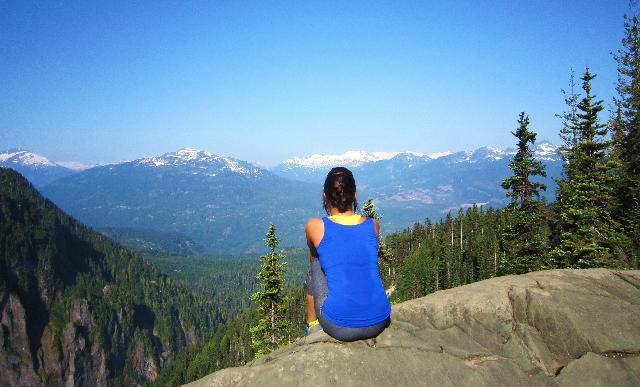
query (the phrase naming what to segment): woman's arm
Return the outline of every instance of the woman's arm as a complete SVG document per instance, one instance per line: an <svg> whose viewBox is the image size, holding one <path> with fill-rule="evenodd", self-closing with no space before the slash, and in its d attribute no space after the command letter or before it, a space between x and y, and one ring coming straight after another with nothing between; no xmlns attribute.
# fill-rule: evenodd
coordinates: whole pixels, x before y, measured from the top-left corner
<svg viewBox="0 0 640 387"><path fill-rule="evenodd" d="M377 236L380 241L380 228L379 221L377 219L373 219L375 230Z"/></svg>
<svg viewBox="0 0 640 387"><path fill-rule="evenodd" d="M307 223L305 228L307 244L309 248L310 252L310 261L318 258L318 254L316 248L319 244L322 238L324 231L324 225L321 218L311 218Z"/></svg>

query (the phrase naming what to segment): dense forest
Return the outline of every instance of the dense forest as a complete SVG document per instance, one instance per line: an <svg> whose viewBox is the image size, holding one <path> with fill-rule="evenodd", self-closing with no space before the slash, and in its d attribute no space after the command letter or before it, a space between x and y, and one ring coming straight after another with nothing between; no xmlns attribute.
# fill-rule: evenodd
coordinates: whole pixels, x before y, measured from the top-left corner
<svg viewBox="0 0 640 387"><path fill-rule="evenodd" d="M235 255L220 254L198 255L183 255L146 252L140 253L142 258L156 266L164 273L180 281L192 289L211 299L217 305L221 307L221 313L225 319L232 318L239 312L251 307L251 294L258 289L258 281L256 275L260 269L259 254ZM308 252L301 248L287 248L281 250L288 264L286 269L285 276L286 283L291 287L300 287L309 268L308 259Z"/></svg>
<svg viewBox="0 0 640 387"><path fill-rule="evenodd" d="M199 344L221 320L218 308L206 298L196 294L102 235L80 224L60 211L50 202L44 198L18 173L7 169L0 169L0 307L2 314L3 349L0 355L0 365L3 369L0 385L34 384L122 384L139 383L154 379L157 374L181 349Z"/></svg>
<svg viewBox="0 0 640 387"><path fill-rule="evenodd" d="M255 355L250 328L256 325L260 317L250 296L260 288L257 275L260 270L260 260L258 255L207 255L187 256L143 253L144 259L156 265L165 273L182 282L187 286L209 298L220 308L220 312L225 322L221 324L200 344L180 353L169 366L162 370L155 381L154 385L179 385L197 379L222 368L242 365L253 359ZM284 271L285 288L284 319L288 322L287 343L303 335L306 322L305 305L302 284L309 268L308 253L305 249L296 248L279 249L283 262L288 262Z"/></svg>
<svg viewBox="0 0 640 387"><path fill-rule="evenodd" d="M517 152L509 166L514 174L503 181L502 185L511 201L506 208L497 210L475 206L459 210L457 214L448 213L446 219L435 222L416 223L413 227L387 236L386 242L393 254L381 262L385 283L395 288L394 300L400 301L422 296L432 292L500 275L525 273L530 271L557 268L587 268L594 267L639 268L640 242L640 21L635 17L625 17L625 36L622 47L615 56L619 73L617 88L618 96L614 101L609 118L603 121L599 114L604 110L604 102L598 99L592 87L592 80L596 77L588 66L581 77L580 91L576 90L576 82L572 71L569 78L569 88L563 91L567 110L558 115L561 119L560 136L562 140L563 174L558 183L555 202L549 203L539 198L546 186L539 181L545 174L544 165L535 159L531 150L537 134L529 128L530 119L523 111L518 118L516 130L512 132L517 141Z"/></svg>

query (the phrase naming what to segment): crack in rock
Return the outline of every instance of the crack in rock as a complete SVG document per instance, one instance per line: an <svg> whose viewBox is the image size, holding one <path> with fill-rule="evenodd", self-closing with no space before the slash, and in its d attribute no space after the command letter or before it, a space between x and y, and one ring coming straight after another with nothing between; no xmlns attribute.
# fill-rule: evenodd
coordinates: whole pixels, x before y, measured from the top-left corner
<svg viewBox="0 0 640 387"><path fill-rule="evenodd" d="M636 282L630 279L626 276L621 273L614 271L611 272L617 277L621 279L628 284L639 290L640 290L640 281ZM634 278L634 280L638 280L636 279Z"/></svg>
<svg viewBox="0 0 640 387"><path fill-rule="evenodd" d="M640 351L635 351L631 352L627 351L621 351L609 350L611 351L607 351L598 353L600 355L611 358L623 358L636 357L640 356Z"/></svg>
<svg viewBox="0 0 640 387"><path fill-rule="evenodd" d="M464 359L463 358L465 365L475 368L484 363L490 361L507 360L509 360L505 358L497 355L478 355L474 356L470 356Z"/></svg>

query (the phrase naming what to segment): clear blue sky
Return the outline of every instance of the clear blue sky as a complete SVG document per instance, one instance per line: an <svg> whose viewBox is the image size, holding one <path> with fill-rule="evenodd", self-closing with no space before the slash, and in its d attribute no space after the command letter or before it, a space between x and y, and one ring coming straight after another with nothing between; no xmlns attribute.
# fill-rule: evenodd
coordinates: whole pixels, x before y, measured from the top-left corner
<svg viewBox="0 0 640 387"><path fill-rule="evenodd" d="M629 11L628 1L386 1L341 2L203 1L0 1L0 149L23 146L56 160L73 160L89 163L106 163L155 155L189 146L269 165L293 156L340 152L350 149L432 151L473 149L482 145L511 146L518 112L526 111L539 138L556 142L560 122L553 116L564 108L560 88L566 88L570 67L581 73L588 64L597 75L593 91L608 104L615 93L616 67L610 53L620 48L624 13Z"/></svg>

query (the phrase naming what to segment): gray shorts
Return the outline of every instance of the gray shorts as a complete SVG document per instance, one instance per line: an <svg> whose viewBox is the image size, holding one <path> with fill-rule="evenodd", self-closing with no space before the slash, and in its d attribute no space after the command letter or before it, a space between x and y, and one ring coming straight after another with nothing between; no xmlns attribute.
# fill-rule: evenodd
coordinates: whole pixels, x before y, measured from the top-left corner
<svg viewBox="0 0 640 387"><path fill-rule="evenodd" d="M326 299L328 292L326 277L317 258L311 261L311 268L304 283L305 293L314 296L314 308L318 319L324 331L331 336L341 341L352 341L371 338L377 336L391 323L389 318L375 325L363 327L346 327L335 324L327 319L322 313L322 307Z"/></svg>

